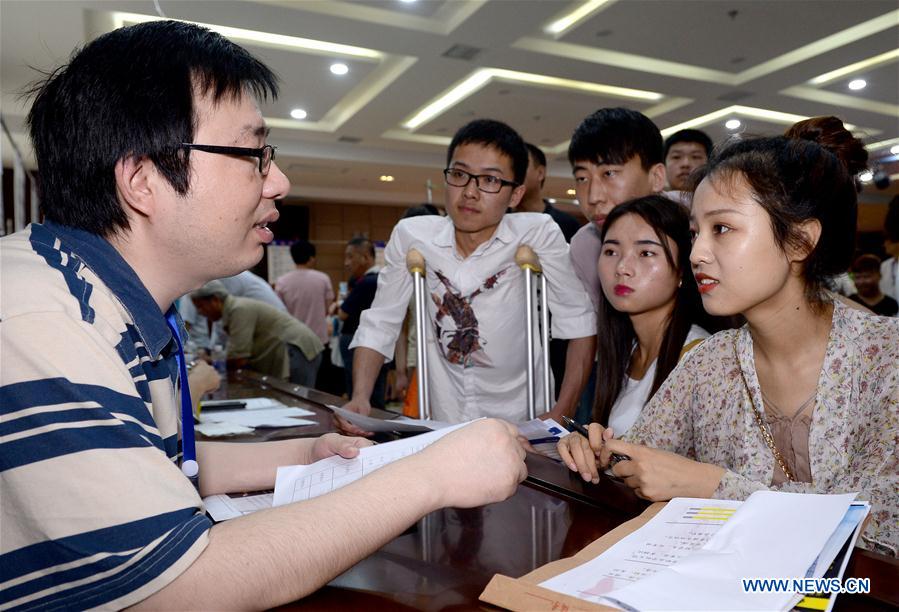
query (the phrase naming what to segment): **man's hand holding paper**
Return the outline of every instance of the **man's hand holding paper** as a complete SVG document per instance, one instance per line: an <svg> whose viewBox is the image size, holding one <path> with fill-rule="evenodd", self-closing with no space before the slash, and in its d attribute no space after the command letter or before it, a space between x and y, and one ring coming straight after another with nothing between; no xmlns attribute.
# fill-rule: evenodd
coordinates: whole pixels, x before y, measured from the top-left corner
<svg viewBox="0 0 899 612"><path fill-rule="evenodd" d="M335 433L328 433L316 439L311 449L309 461L301 462L302 463L311 463L331 456L338 455L345 458L351 458L356 457L359 453L359 449L374 444L369 440L358 437L353 437L345 436Z"/></svg>
<svg viewBox="0 0 899 612"><path fill-rule="evenodd" d="M421 451L414 459L421 461L421 468L432 472L430 479L443 498L437 507L474 507L504 500L514 493L518 485L528 475L524 461L526 453L517 439L518 431L513 425L499 419L481 419L450 433L437 442ZM478 474L478 478L472 479L470 474Z"/></svg>

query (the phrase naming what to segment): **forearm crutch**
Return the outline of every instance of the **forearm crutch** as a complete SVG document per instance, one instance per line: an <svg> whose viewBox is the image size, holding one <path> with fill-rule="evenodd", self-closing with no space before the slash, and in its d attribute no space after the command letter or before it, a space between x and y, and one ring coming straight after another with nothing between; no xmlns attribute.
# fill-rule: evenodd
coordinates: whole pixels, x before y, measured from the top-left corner
<svg viewBox="0 0 899 612"><path fill-rule="evenodd" d="M515 262L523 270L525 278L527 342L528 368L527 366L528 416L530 420L536 418L535 400L534 363L535 350L533 332L534 303L533 275L537 274L540 278L540 298L538 302L541 309L541 328L543 375L543 388L545 408L548 412L552 406L550 371L549 334L549 314L547 294L547 283L538 259L532 248L526 245L520 245L517 250L515 256Z"/></svg>
<svg viewBox="0 0 899 612"><path fill-rule="evenodd" d="M431 419L429 403L427 353L426 349L427 329L426 322L427 318L425 276L425 259L417 249L410 249L407 254L406 261L407 268L413 277L413 297L415 304L415 320L417 336L416 347L416 353L418 373L417 378L417 396L419 408L419 416L423 419Z"/></svg>

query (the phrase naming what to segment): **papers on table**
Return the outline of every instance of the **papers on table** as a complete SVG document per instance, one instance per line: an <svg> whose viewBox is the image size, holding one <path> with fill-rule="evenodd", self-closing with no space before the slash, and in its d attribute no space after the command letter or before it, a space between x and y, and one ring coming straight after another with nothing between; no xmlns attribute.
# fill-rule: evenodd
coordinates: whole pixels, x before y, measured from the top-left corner
<svg viewBox="0 0 899 612"><path fill-rule="evenodd" d="M540 419L534 419L517 425L518 430L521 435L530 441L554 437L560 439L571 433L554 420L550 418L544 420Z"/></svg>
<svg viewBox="0 0 899 612"><path fill-rule="evenodd" d="M742 503L734 501L682 498L673 499L651 520L639 530L623 539L603 554L589 562L544 582L540 586L597 603L601 601L602 596L656 573L704 545L730 518Z"/></svg>
<svg viewBox="0 0 899 612"><path fill-rule="evenodd" d="M562 461L557 449L557 444L560 439L568 435L570 432L554 420L550 418L544 420L540 419L534 419L517 425L520 434L528 440L534 450L543 455L558 461Z"/></svg>
<svg viewBox="0 0 899 612"><path fill-rule="evenodd" d="M416 453L447 434L468 424L464 423L408 438L362 448L357 457L349 460L335 455L309 465L279 467L277 471L273 505L277 506L313 498L327 493L351 483L390 463Z"/></svg>
<svg viewBox="0 0 899 612"><path fill-rule="evenodd" d="M218 422L208 422L195 425L195 431L207 437L220 437L250 433L254 431L254 427L248 427L232 423Z"/></svg>
<svg viewBox="0 0 899 612"><path fill-rule="evenodd" d="M261 397L255 398L244 398L217 400L205 400L200 402L201 411L214 411L217 404L232 404L236 402L242 403L246 406L242 410L251 410L281 408L288 408L285 404L273 398ZM311 411L307 414L313 414Z"/></svg>
<svg viewBox="0 0 899 612"><path fill-rule="evenodd" d="M370 432L423 432L441 429L449 426L449 423L431 420L413 419L402 416L395 419L381 419L356 413L334 405L327 405L334 413L360 428Z"/></svg>
<svg viewBox="0 0 899 612"><path fill-rule="evenodd" d="M829 541L846 515L855 494L823 495L760 491L751 495L746 502L676 498L639 530L631 534L591 561L543 582L540 586L596 603L610 603L639 610L646 609L786 609L800 599L794 592L762 593L743 592L742 578L803 578L819 554L823 559Z"/></svg>
<svg viewBox="0 0 899 612"><path fill-rule="evenodd" d="M202 499L207 511L213 519L218 522L235 518L246 515L259 510L272 507L273 492L265 492L267 493L214 495Z"/></svg>
<svg viewBox="0 0 899 612"><path fill-rule="evenodd" d="M268 398L243 398L238 401L246 402L246 407L242 409L234 409L217 411L213 409L204 407L199 416L201 427L210 423L225 423L238 426L253 428L292 427L308 425L316 425L315 421L297 418L316 414L312 411L296 407L289 407L279 401ZM235 432L224 428L227 433L217 435L228 435ZM222 431L223 428L211 428L215 431ZM197 429L206 435L204 430L198 427Z"/></svg>

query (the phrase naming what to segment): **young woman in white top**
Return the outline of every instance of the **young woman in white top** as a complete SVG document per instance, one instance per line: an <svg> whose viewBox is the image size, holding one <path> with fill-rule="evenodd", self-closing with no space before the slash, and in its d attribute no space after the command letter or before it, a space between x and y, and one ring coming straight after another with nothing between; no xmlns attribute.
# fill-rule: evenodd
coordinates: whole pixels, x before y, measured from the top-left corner
<svg viewBox="0 0 899 612"><path fill-rule="evenodd" d="M689 258L691 243L688 212L683 206L663 196L651 195L627 202L615 208L605 221L601 234L602 246L597 265L603 296L597 312L602 331L598 336L598 368L594 420L612 429L616 436L623 435L636 421L643 407L658 389L686 351L709 335L697 322L702 312L700 298L690 269Z"/></svg>

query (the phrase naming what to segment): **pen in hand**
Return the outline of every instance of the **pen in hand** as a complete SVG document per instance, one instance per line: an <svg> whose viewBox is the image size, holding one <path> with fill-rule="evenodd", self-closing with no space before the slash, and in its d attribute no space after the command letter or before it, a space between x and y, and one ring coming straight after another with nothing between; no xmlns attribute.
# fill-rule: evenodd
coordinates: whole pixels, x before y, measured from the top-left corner
<svg viewBox="0 0 899 612"><path fill-rule="evenodd" d="M589 439L589 434L586 428L572 419L564 415L561 418L565 426L579 433L584 437ZM615 453L611 453L609 468L613 467L616 464L621 461L627 461L631 459L626 455Z"/></svg>

